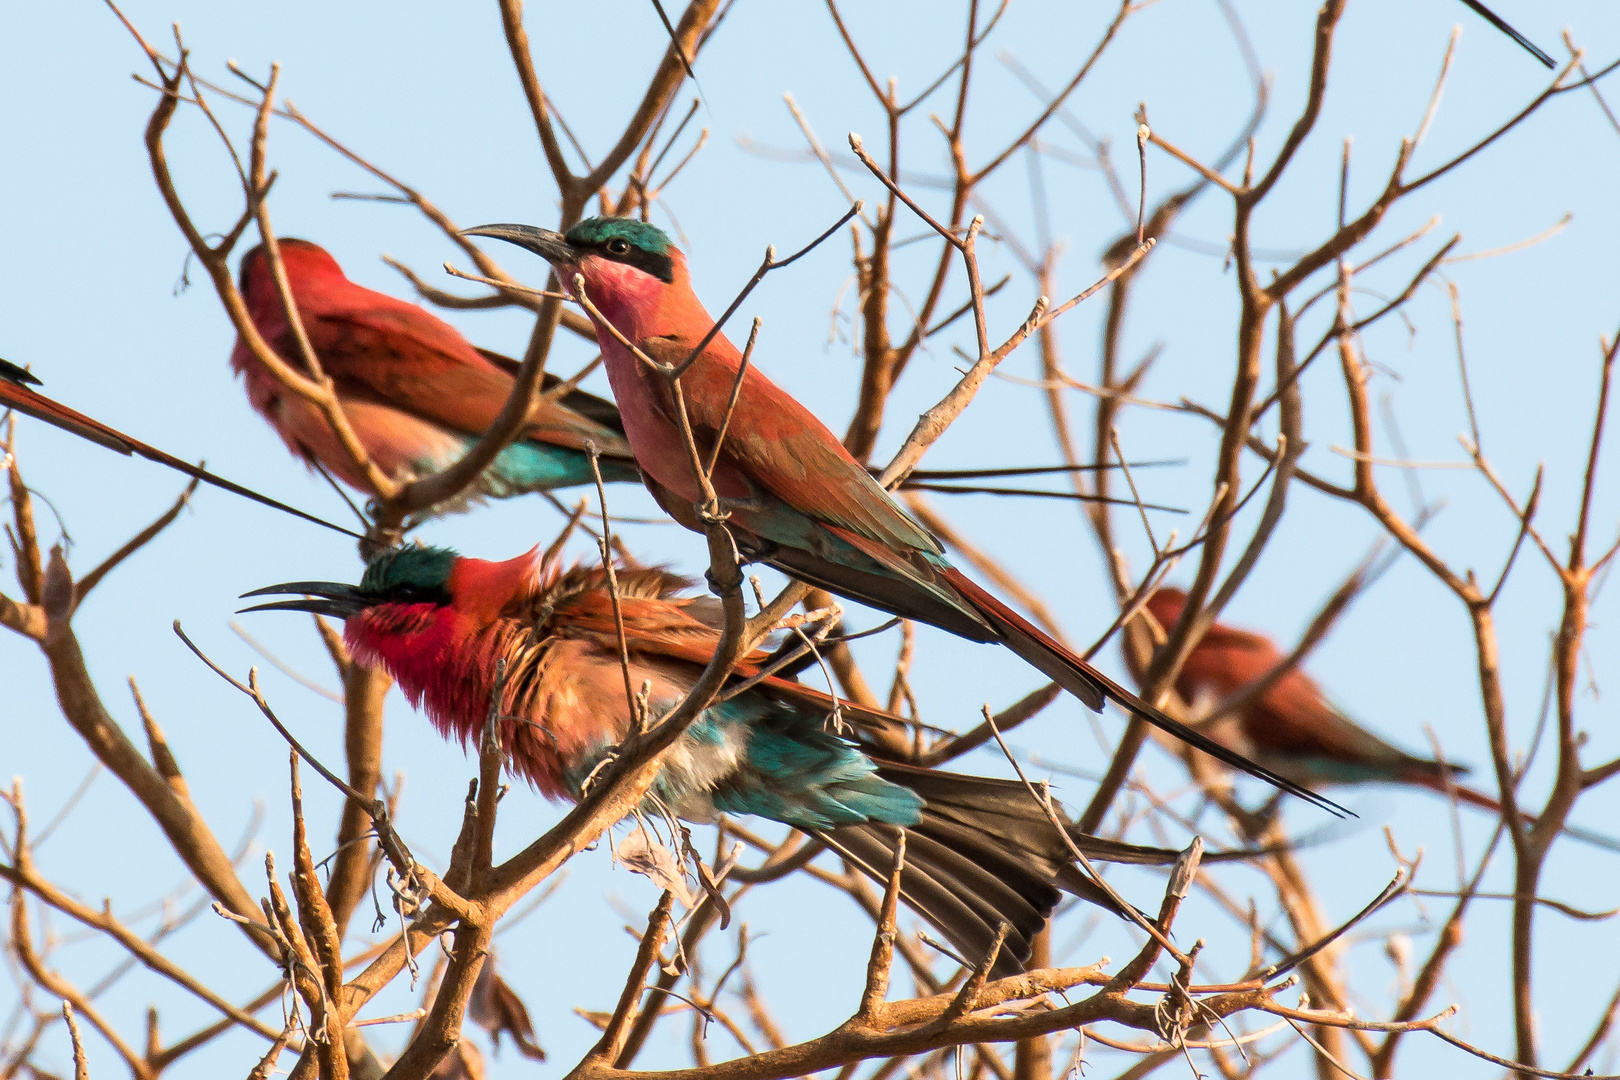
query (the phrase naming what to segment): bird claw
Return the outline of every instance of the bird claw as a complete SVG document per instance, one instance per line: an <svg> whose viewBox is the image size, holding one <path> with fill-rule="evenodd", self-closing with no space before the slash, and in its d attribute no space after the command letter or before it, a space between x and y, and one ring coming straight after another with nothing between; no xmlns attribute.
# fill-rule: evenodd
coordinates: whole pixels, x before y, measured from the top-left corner
<svg viewBox="0 0 1620 1080"><path fill-rule="evenodd" d="M723 524L729 520L734 510L751 511L757 512L764 509L764 502L757 497L737 498L717 496L712 502L694 505L694 509L700 520L707 524Z"/></svg>
<svg viewBox="0 0 1620 1080"><path fill-rule="evenodd" d="M773 542L751 537L742 538L732 535L732 546L739 568L758 562L768 561L779 547ZM704 571L704 577L709 593L723 599L727 593L717 583L711 568Z"/></svg>

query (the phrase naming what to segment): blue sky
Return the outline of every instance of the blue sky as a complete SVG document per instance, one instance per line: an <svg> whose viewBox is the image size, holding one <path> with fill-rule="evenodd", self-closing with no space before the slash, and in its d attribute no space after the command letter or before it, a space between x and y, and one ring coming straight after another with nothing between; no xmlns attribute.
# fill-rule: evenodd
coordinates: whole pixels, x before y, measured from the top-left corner
<svg viewBox="0 0 1620 1080"><path fill-rule="evenodd" d="M260 490L338 519L347 512L252 413L227 363L233 332L201 274L179 290L187 249L156 194L140 138L154 95L128 77L150 69L110 12L92 3L12 5L0 16L0 238L0 356L33 366L60 400ZM1541 462L1548 469L1540 522L1560 554L1578 506L1602 336L1616 332L1619 137L1586 91L1564 95L1470 164L1395 208L1367 251L1441 216L1429 238L1365 278L1369 311L1454 231L1465 254L1511 245L1573 216L1558 236L1513 255L1453 264L1485 450L1521 498ZM491 6L369 3L250 5L142 1L125 10L154 41L178 20L200 73L223 81L228 57L254 73L279 60L284 94L319 125L434 199L456 222L555 221L556 198ZM288 848L283 746L247 703L200 668L168 630L173 618L233 671L262 661L226 627L240 591L281 580L357 576L351 544L206 488L178 524L99 587L75 622L108 706L127 728L139 725L122 681L133 674L174 744L197 800L229 847L262 802L261 848ZM853 130L878 146L883 121L821 6L742 2L697 61L709 144L668 191L668 213L710 308L724 306L770 244L790 251L837 219L844 201L822 171L756 150L803 146L780 95L790 91L831 148ZM1546 85L1545 71L1451 0L1351 4L1318 129L1255 224L1256 243L1287 253L1318 243L1334 226L1341 139L1353 136L1352 208L1377 195L1400 141L1418 126L1453 24L1465 28L1440 110L1412 165L1425 171L1490 131ZM1354 606L1309 666L1346 710L1403 747L1424 748L1429 724L1450 755L1483 769L1488 760L1466 613L1417 562L1406 558ZM1164 137L1209 160L1230 140L1253 103L1242 60L1214 2L1165 0L1137 14L1070 104L1075 118L1112 142L1128 185L1138 102ZM506 1054L493 1076L565 1070L594 1034L570 1009L610 1007L635 944L618 927L651 908L654 889L596 852L579 858L547 906L498 942L501 968L528 1002L552 1062L535 1067ZM1163 345L1142 395L1220 406L1231 380L1236 302L1217 250L1232 228L1230 203L1215 192L1193 204L1139 282L1125 337L1128 358ZM329 198L377 184L291 124L277 123L271 137L277 228L328 246L357 282L407 296L384 253L434 279L453 249L427 222L399 207ZM759 979L794 1037L818 1035L849 1013L868 944L864 915L808 880L762 889L742 905ZM546 88L589 151L610 145L665 43L654 15L641 0L529 7L530 34ZM840 430L853 407L859 361L827 329L850 273L848 245L834 241L766 282L740 313L766 320L756 363ZM18 448L29 482L60 512L80 574L168 505L181 479L22 420ZM958 525L1044 593L1075 640L1090 641L1113 617L1097 546L1071 506L978 498L943 506ZM1290 640L1379 534L1366 514L1296 487L1284 524L1228 618ZM1446 293L1432 285L1364 343L1414 459L1457 462L1466 428ZM1341 838L1303 855L1332 917L1348 917L1394 872L1379 826L1391 823L1404 852L1424 848L1423 883L1444 890L1455 881L1449 812L1437 797L1386 789L1342 793L1363 819ZM984 161L1038 106L994 55L1002 48L1050 84L1063 82L1106 22L1107 7L1015 2L983 54L967 129L969 159ZM180 882L178 863L150 855L159 833L105 775L40 855L43 868L90 900L136 907ZM0 775L22 775L36 820L48 819L84 778L92 758L60 720L37 649L0 636ZM1537 989L1548 1062L1566 1060L1611 992L1620 940L1612 926L1539 915ZM397 697L390 701L384 772L406 778L401 827L421 857L445 859L471 766ZM1497 609L1513 745L1523 748L1535 723L1560 593L1544 562L1527 550ZM928 721L953 727L1025 693L1038 679L1009 656L923 631L914 675ZM1481 901L1434 1006L1463 1005L1453 1031L1509 1053L1507 905ZM1056 460L1039 392L996 379L927 459L932 466ZM959 5L893 4L847 13L879 79L897 73L903 95L930 82L962 35ZM1424 535L1454 565L1493 578L1512 540L1514 519L1477 475L1428 470L1422 487L1447 507ZM1100 175L1050 158L1043 165L1066 294L1097 278L1099 254L1126 226ZM1217 432L1188 415L1135 408L1120 423L1127 454L1190 460L1141 477L1149 499L1195 508L1206 500ZM1314 8L1247 0L1237 5L1271 81L1272 108L1256 140L1264 162L1300 108ZM200 117L185 112L168 142L183 195L204 228L226 228L240 207L228 161ZM559 515L530 498L429 525L423 536L503 559L555 534ZM1563 26L1599 65L1620 54L1620 14L1597 2L1502 3L1501 12L1555 55ZM1595 605L1578 716L1592 763L1615 757L1613 595ZM274 974L232 931L207 916L167 945L235 998L258 992ZM1339 376L1328 357L1305 379L1306 467L1342 480L1350 437ZM966 329L917 358L894 396L879 458L953 382ZM1550 858L1544 894L1590 909L1614 907L1613 858L1561 843ZM1083 709L1064 702L1018 733L1017 745L1083 770L1103 764ZM107 999L108 1016L132 1035L155 999L169 1038L212 1017L138 972ZM325 761L341 760L339 710L270 670L264 678L283 715ZM1232 975L1247 961L1247 938L1203 902L1182 916L1182 936L1210 936L1209 971ZM259 617L251 629L278 657L331 685L320 647L299 620ZM1395 976L1376 941L1348 948L1362 1015L1387 1012ZM1026 162L1015 160L985 189L991 206L1025 240L1035 235ZM984 276L1015 275L991 307L992 335L1016 325L1035 292L1008 251L989 248ZM635 552L696 572L702 541L667 525L626 527ZM509 854L554 821L560 810L519 789L505 801L498 844ZM1064 362L1078 379L1095 376L1100 305L1091 302L1063 319ZM527 318L505 312L446 315L480 345L519 352ZM1406 1069L1473 1077L1488 1069L1435 1042L1412 1039L1402 1052ZM1408 931L1421 958L1446 900L1398 903L1376 925ZM947 165L939 137L920 115L903 136L905 168L926 177ZM179 1077L246 1069L255 1040L234 1036L175 1070ZM1597 488L1593 544L1610 543L1620 507L1610 456ZM902 287L915 303L933 249L918 243L896 258ZM1188 170L1159 153L1147 165L1150 199L1187 184ZM1620 799L1601 789L1581 801L1575 820L1610 830ZM1131 936L1105 923L1073 956L1128 955ZM61 954L64 972L90 982L108 959L86 947ZM650 499L621 485L608 493L614 514L653 515ZM1142 768L1159 787L1175 786L1180 768L1150 749ZM1268 885L1240 868L1222 879L1267 909ZM1133 566L1145 565L1146 543L1123 515L1119 532ZM872 674L894 660L887 637L862 650ZM1061 153L1084 151L1073 132L1054 124L1044 135ZM680 1060L676 1025L643 1062ZM1487 823L1464 815L1465 850L1477 858ZM1039 361L1025 349L1003 369L1027 380ZM555 370L591 355L582 342L564 342ZM1121 875L1122 886L1150 899L1158 878ZM1389 498L1408 508L1401 476L1380 470ZM245 136L249 113L221 104L230 131ZM1310 1061L1295 1050L1275 1074L1307 1075ZM1089 783L1059 778L1061 796L1083 803ZM118 1069L108 1047L91 1044L98 1075ZM404 994L388 994L367 1015L412 1007ZM335 799L310 792L315 815L334 820ZM1301 832L1324 822L1296 806L1288 819ZM539 275L521 256L497 254L511 270ZM877 197L873 181L848 174L857 195ZM1504 860L1485 887L1512 888ZM988 754L966 766L1002 770Z"/></svg>

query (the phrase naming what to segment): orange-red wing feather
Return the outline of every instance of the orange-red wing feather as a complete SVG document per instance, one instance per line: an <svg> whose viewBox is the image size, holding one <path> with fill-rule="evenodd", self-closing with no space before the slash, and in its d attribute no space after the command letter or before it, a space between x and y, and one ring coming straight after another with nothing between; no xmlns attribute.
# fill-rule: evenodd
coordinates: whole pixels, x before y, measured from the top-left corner
<svg viewBox="0 0 1620 1080"><path fill-rule="evenodd" d="M939 553L943 550L925 528L904 512L815 415L751 366L744 374L744 384L721 447L720 462L806 516L823 523L839 526L890 547ZM741 356L724 336L719 334L681 380L696 443L705 454L710 451L724 423ZM648 355L662 363L682 363L707 329L706 325L687 341L654 338L645 344ZM676 421L672 398L665 392L658 403L672 423Z"/></svg>
<svg viewBox="0 0 1620 1080"><path fill-rule="evenodd" d="M1437 773L1440 766L1402 751L1346 718L1326 697L1319 685L1307 674L1297 668L1285 674L1241 714L1240 720L1246 739L1267 752L1304 757L1317 757L1397 770L1420 768L1424 773ZM1266 675L1286 658L1266 637L1216 624L1191 653L1177 681L1178 690L1191 701L1208 690L1223 698Z"/></svg>
<svg viewBox="0 0 1620 1080"><path fill-rule="evenodd" d="M564 392L558 400L567 408L622 437L624 433L622 418L617 407L613 402L575 387ZM521 362L489 349L475 346L477 352L509 377L515 379L521 370ZM543 378L543 391L552 392L566 380L548 371Z"/></svg>
<svg viewBox="0 0 1620 1080"><path fill-rule="evenodd" d="M684 662L700 669L711 661L720 636L717 628L686 610L694 603L667 595L668 582L675 580L657 570L622 571L621 592L657 588L662 597L621 595L620 605L627 643L633 658L658 657ZM609 598L604 587L572 594L556 605L555 625L565 628L569 636L588 636L610 650L617 651L616 627ZM842 700L791 680L772 675L757 680L759 691L830 715L838 705L842 716L851 723L880 728L903 723L902 717ZM772 654L758 649L739 660L733 671L738 679L756 676Z"/></svg>
<svg viewBox="0 0 1620 1080"><path fill-rule="evenodd" d="M306 319L306 328L327 372L343 395L372 399L469 435L482 434L499 414L512 389L513 379L485 358L448 325L412 305L376 294L362 298L367 302L316 312ZM620 434L552 401L541 401L523 432L526 438L579 450L592 440L606 457L630 459L630 448ZM273 344L286 356L293 343L287 334ZM390 356L387 363L375 362L378 356Z"/></svg>

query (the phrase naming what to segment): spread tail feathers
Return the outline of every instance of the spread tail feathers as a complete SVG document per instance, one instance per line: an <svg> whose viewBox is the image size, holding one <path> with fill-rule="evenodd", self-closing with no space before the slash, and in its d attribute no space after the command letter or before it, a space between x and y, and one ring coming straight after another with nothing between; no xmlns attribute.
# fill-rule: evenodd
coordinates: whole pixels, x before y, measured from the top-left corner
<svg viewBox="0 0 1620 1080"><path fill-rule="evenodd" d="M1126 914L1099 885L1074 865L1070 849L1026 788L1019 782L966 776L883 763L878 775L917 792L926 802L920 823L906 830L906 855L901 877L901 896L910 907L934 925L965 959L976 964L985 957L1002 921L1009 923L1009 932L990 972L994 979L1017 974L1029 957L1033 938L1044 926L1063 889L1118 915ZM885 883L891 871L898 830L891 826L859 825L817 833L819 839L874 880ZM1092 859L1156 864L1174 861L1179 853L1085 836L1070 829L1071 839Z"/></svg>
<svg viewBox="0 0 1620 1080"><path fill-rule="evenodd" d="M1350 813L1336 803L1252 761L1169 716L1117 684L1037 628L954 568L942 575L998 634L1009 649L1096 710L1101 710L1104 700L1111 700L1148 722L1233 768L1263 780L1284 791L1318 805L1341 817Z"/></svg>

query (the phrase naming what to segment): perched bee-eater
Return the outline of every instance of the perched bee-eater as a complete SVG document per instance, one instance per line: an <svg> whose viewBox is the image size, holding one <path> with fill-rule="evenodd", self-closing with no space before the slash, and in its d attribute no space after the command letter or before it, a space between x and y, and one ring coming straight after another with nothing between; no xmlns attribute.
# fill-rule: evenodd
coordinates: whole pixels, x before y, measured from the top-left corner
<svg viewBox="0 0 1620 1080"><path fill-rule="evenodd" d="M958 775L883 761L874 747L830 730L835 704L852 728L903 723L898 717L835 699L791 680L758 674L768 656L760 651L738 663L729 689L704 711L667 754L642 809L707 823L719 814L752 815L796 827L820 840L879 881L888 878L898 829L907 833L902 895L970 960L981 959L1003 920L1011 929L995 974L1016 972L1063 889L1120 914L1121 909L1073 863L1072 850L1029 790L1017 782ZM509 768L551 799L577 800L589 776L630 734L632 719L606 572L599 566L542 565L535 551L501 563L464 558L444 548L406 546L372 559L359 585L295 581L245 595L297 594L299 598L250 607L308 611L345 618L345 639L358 662L385 667L443 735L473 749L495 705ZM685 581L657 568L622 568L617 575L632 687L644 687L649 715L654 722L682 700L712 658L719 638L717 603L687 594ZM1177 853L1089 837L1069 825L1069 839L1092 859L1159 864L1175 860ZM499 660L507 662L499 700L493 701Z"/></svg>
<svg viewBox="0 0 1620 1080"><path fill-rule="evenodd" d="M331 255L309 240L281 239L278 245L301 323L325 374L332 380L346 416L371 460L386 474L403 482L442 470L460 458L492 424L510 395L515 373L514 363L475 348L457 330L425 309L351 282ZM517 439L501 451L473 489L473 495L500 497L593 482L586 444L593 441L601 453L600 467L605 481L637 480L637 471L610 404L576 389L555 400L542 400ZM239 337L230 362L243 375L249 399L295 454L369 495L376 495L317 407L287 389ZM238 285L256 328L281 358L297 370L304 364L262 244L243 257ZM548 375L548 389L560 381Z"/></svg>
<svg viewBox="0 0 1620 1080"><path fill-rule="evenodd" d="M1499 799L1457 782L1467 766L1418 756L1401 750L1355 722L1329 701L1321 687L1305 672L1296 667L1288 671L1248 705L1203 729L1219 743L1267 766L1276 773L1314 789L1329 785L1383 782L1428 788L1497 815L1503 811ZM1211 708L1278 667L1287 658L1267 636L1215 622L1190 653L1177 678L1176 690L1195 710ZM1181 617L1187 594L1177 588L1162 588L1150 598L1145 608L1167 630ZM1586 842L1611 849L1620 848L1620 841L1573 826L1563 831ZM1126 659L1139 679L1141 675L1128 649Z"/></svg>
<svg viewBox="0 0 1620 1080"><path fill-rule="evenodd" d="M708 337L715 324L693 290L686 259L660 228L626 218L590 218L563 234L523 225L489 225L468 232L510 241L547 259L567 290L579 279L594 308L598 342L631 450L649 489L666 511L688 528L702 529L694 504L701 498L669 381L621 343L620 336L660 365L681 365L705 339L709 343L681 377L681 391L701 461L715 456L712 484L743 558L767 563L793 577L896 615L927 623L973 641L1000 643L1098 711L1107 698L1231 765L1327 807L1333 804L1180 724L1122 687L1044 633L952 566L938 540L902 508L809 410L762 374L756 362L742 370L741 355L723 333Z"/></svg>

